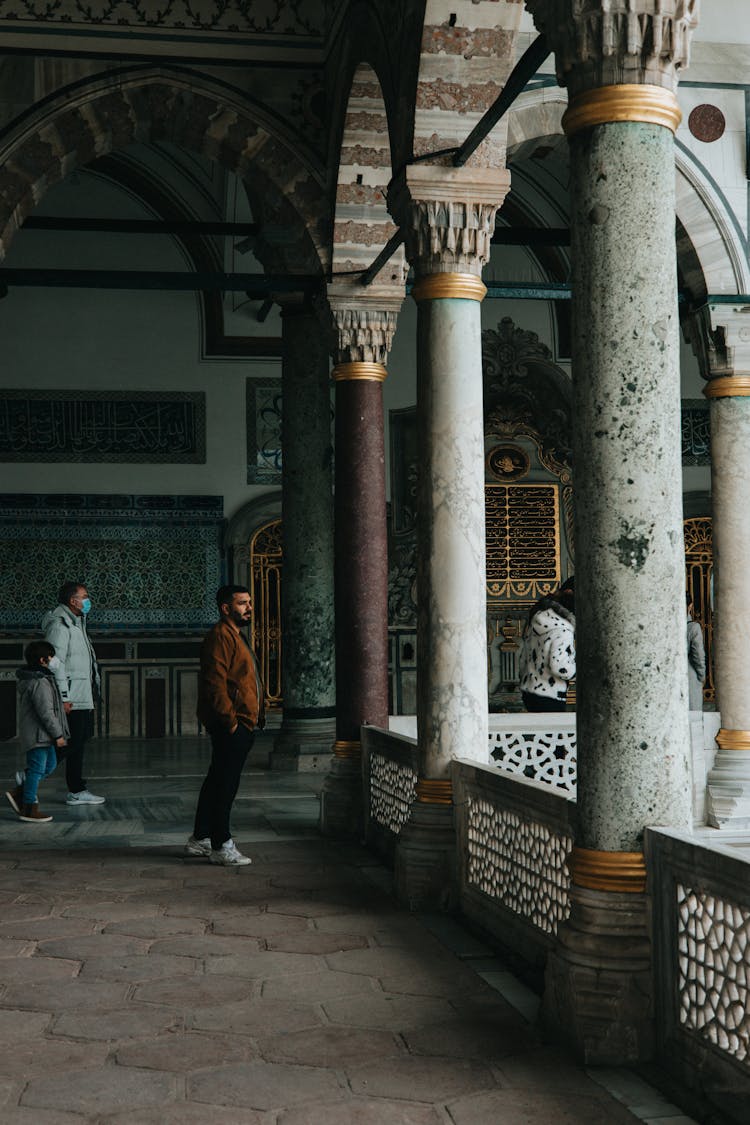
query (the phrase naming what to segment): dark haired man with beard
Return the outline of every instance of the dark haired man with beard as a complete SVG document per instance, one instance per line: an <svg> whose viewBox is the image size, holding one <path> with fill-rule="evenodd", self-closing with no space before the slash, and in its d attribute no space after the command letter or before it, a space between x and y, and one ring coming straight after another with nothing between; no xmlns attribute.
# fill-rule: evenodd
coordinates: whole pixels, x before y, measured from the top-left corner
<svg viewBox="0 0 750 1125"><path fill-rule="evenodd" d="M250 622L252 605L249 591L244 586L228 585L218 589L216 597L220 620L208 633L201 648L197 716L211 736L212 754L208 772L201 788L196 811L194 831L186 845L187 854L208 857L212 863L233 866L248 865L252 860L238 851L231 837L230 816L243 768L254 738L254 728L264 726L264 692L255 655L240 629Z"/></svg>

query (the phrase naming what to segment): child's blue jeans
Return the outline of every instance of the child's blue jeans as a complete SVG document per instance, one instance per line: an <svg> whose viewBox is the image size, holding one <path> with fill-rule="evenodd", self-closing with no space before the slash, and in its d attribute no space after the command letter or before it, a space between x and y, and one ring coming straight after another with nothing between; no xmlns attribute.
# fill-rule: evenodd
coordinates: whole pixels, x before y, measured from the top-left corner
<svg viewBox="0 0 750 1125"><path fill-rule="evenodd" d="M53 772L57 764L55 747L51 745L46 747L38 747L26 751L26 768L23 789L23 804L32 804L36 802L39 782Z"/></svg>

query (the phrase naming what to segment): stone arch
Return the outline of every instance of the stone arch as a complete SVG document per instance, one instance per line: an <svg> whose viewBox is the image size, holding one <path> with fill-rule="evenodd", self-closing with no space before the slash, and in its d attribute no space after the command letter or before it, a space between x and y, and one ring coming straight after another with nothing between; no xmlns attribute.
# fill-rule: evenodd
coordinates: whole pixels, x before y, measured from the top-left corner
<svg viewBox="0 0 750 1125"><path fill-rule="evenodd" d="M257 255L290 272L320 273L327 268L328 241L326 231L323 172L302 141L270 111L225 83L213 81L183 67L134 67L92 77L60 91L11 124L0 137L0 257L4 255L16 231L49 188L78 167L131 143L170 142L214 159L244 179L255 215L264 229ZM290 238L290 229L300 237Z"/></svg>
<svg viewBox="0 0 750 1125"><path fill-rule="evenodd" d="M698 301L710 294L742 294L750 291L750 266L746 241L733 220L728 206L704 174L702 167L689 151L679 144L676 147L676 173L677 217L685 239L689 240L692 256L686 264L686 278L693 300Z"/></svg>
<svg viewBox="0 0 750 1125"><path fill-rule="evenodd" d="M352 79L344 122L336 189L334 231L332 258L334 274L366 269L397 229L387 209L386 193L391 177L391 153L388 117L381 85L370 63L362 62L356 67ZM404 280L404 252L401 246L391 258L378 278L378 282L401 286Z"/></svg>

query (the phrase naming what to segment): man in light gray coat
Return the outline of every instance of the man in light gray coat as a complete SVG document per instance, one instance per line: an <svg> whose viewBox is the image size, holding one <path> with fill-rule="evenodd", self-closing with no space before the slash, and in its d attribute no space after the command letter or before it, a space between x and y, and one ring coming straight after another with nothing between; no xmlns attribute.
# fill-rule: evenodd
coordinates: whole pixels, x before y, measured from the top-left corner
<svg viewBox="0 0 750 1125"><path fill-rule="evenodd" d="M85 744L94 729L94 703L99 694L99 671L93 647L87 635L86 618L91 608L91 602L85 584L79 581L65 581L61 587L58 596L59 604L43 618L42 627L45 639L53 645L61 664L55 673L70 727L70 735L67 746L57 756L65 761L68 805L102 804L105 798L89 792L83 774L83 760Z"/></svg>

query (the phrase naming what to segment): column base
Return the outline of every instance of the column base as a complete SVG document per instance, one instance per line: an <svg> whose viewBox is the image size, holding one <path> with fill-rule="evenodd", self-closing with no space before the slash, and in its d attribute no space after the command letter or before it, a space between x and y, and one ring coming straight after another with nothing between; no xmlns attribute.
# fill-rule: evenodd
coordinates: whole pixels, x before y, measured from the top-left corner
<svg viewBox="0 0 750 1125"><path fill-rule="evenodd" d="M707 783L707 821L710 826L719 829L741 831L750 829L750 750L718 748L713 768L709 771Z"/></svg>
<svg viewBox="0 0 750 1125"><path fill-rule="evenodd" d="M361 756L333 757L330 764L330 770L321 790L319 827L322 835L343 839L362 839L364 835L364 807Z"/></svg>
<svg viewBox="0 0 750 1125"><path fill-rule="evenodd" d="M456 846L452 804L434 804L417 801L412 806L409 820L400 833L395 854L394 887L397 898L412 910L435 909L446 911L453 909L459 902L456 877Z"/></svg>
<svg viewBox="0 0 750 1125"><path fill-rule="evenodd" d="M558 945L551 951L547 963L541 1013L542 1026L552 1035L568 1044L586 1065L622 1066L645 1061L654 1055L654 1025L651 1013L652 987L651 947L648 934L648 908L645 894L589 890L574 885L571 889L571 916L558 931Z"/></svg>
<svg viewBox="0 0 750 1125"><path fill-rule="evenodd" d="M271 770L293 772L314 772L330 769L331 749L335 736L335 721L334 717L318 718L301 718L284 716L281 727L269 757L269 766Z"/></svg>

